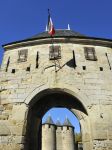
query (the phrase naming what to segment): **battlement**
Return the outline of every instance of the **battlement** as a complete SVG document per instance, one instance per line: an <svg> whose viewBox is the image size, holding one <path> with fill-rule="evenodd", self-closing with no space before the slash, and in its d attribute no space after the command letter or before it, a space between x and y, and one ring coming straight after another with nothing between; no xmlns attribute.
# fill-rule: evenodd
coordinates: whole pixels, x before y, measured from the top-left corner
<svg viewBox="0 0 112 150"><path fill-rule="evenodd" d="M45 131L46 128L46 130L55 129L57 131L69 131L67 130L71 131L75 129L74 128L73 126L62 126L64 125L60 126L53 124L43 124L42 127Z"/></svg>

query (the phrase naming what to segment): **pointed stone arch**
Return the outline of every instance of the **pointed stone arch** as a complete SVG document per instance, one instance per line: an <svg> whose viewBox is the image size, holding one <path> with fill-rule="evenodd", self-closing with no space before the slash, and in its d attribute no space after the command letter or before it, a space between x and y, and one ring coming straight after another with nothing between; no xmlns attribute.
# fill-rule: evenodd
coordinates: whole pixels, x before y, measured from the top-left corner
<svg viewBox="0 0 112 150"><path fill-rule="evenodd" d="M29 92L29 94L24 101L24 103L26 103L28 105L32 105L36 102L34 101L35 97L39 97L35 100L37 101L44 93L46 95L47 93L52 92L52 93L59 92L63 92L67 93L71 95L79 100L80 100L80 101L84 107L87 113L88 114L87 110L88 112L87 108L90 104L90 101L87 95L78 89L74 87L71 86L67 87L69 86L65 84L64 83L62 87L62 85L55 86L57 87L51 86L49 87L48 85L44 85L44 84L40 86L35 88L30 94Z"/></svg>
<svg viewBox="0 0 112 150"><path fill-rule="evenodd" d="M39 87L38 87L32 91L29 95L25 100L24 102L29 106L29 108L27 116L26 133L26 135L25 140L26 138L25 150L39 150L42 148L40 147L39 146L41 141L39 140L41 136L40 128L41 122L43 116L50 108L57 107L65 107L67 108L75 114L79 120L80 121L81 119L81 122L80 123L83 128L82 129L84 130L84 128L88 127L88 135L90 132L89 127L89 123L88 114L89 116L87 109L88 101L87 96L83 95L80 91L81 90L75 89L73 90L72 88L70 89L64 87L64 88L59 86L54 88L48 88L47 86L43 85ZM83 121L83 117L84 119L84 124ZM87 119L87 123L86 125L86 121ZM82 133L85 134L84 131ZM83 122L83 126L82 124ZM85 137L84 135L83 137ZM82 113L79 113L80 112Z"/></svg>

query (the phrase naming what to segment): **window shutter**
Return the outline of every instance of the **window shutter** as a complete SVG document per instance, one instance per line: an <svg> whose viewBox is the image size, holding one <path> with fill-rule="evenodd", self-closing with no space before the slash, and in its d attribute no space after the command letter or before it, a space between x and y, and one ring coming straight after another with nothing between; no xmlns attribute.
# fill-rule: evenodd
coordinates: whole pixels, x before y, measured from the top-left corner
<svg viewBox="0 0 112 150"><path fill-rule="evenodd" d="M18 51L18 62L23 62L27 61L28 51L29 50L26 49Z"/></svg>
<svg viewBox="0 0 112 150"><path fill-rule="evenodd" d="M49 47L49 59L51 60L60 59L61 57L61 47L56 45L56 46L53 45Z"/></svg>
<svg viewBox="0 0 112 150"><path fill-rule="evenodd" d="M88 60L96 61L97 59L95 52L95 51L94 47L84 47L84 50L85 58Z"/></svg>

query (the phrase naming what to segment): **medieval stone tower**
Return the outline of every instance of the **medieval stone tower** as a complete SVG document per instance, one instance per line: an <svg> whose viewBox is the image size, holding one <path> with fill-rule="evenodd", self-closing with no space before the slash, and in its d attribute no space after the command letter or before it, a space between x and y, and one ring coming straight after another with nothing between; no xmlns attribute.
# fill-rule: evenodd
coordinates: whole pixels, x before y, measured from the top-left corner
<svg viewBox="0 0 112 150"><path fill-rule="evenodd" d="M50 109L54 107L63 107L67 108L75 114L80 122L83 146L83 150L112 150L112 40L99 38L89 37L71 30L57 30L52 40L47 31L27 39L10 43L3 46L4 50L4 54L0 72L0 150L41 150L41 140L42 136L41 131L41 124L43 115ZM52 138L55 138L52 132L54 129L53 125L51 131ZM54 139L51 144L55 141ZM63 130L65 130L66 126ZM57 135L58 129L56 133Z"/></svg>
<svg viewBox="0 0 112 150"><path fill-rule="evenodd" d="M58 120L56 124L53 123L55 122L53 122L51 117L48 117L46 121L42 126L42 150L49 150L47 149L52 150L75 150L75 143L74 128L68 119L69 118L66 118L64 123L62 126L61 124Z"/></svg>

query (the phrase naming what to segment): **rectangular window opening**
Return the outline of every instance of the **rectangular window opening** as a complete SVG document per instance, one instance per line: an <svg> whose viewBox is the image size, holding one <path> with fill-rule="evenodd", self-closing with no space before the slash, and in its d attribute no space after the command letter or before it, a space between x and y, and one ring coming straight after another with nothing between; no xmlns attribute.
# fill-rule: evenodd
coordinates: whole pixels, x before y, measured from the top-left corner
<svg viewBox="0 0 112 150"><path fill-rule="evenodd" d="M53 45L49 47L49 59L52 60L61 59L61 46L55 45L56 46Z"/></svg>
<svg viewBox="0 0 112 150"><path fill-rule="evenodd" d="M86 70L86 66L82 66L83 70Z"/></svg>
<svg viewBox="0 0 112 150"><path fill-rule="evenodd" d="M13 68L11 73L15 73L15 68L14 70Z"/></svg>
<svg viewBox="0 0 112 150"><path fill-rule="evenodd" d="M103 67L100 67L100 71L103 71Z"/></svg>
<svg viewBox="0 0 112 150"><path fill-rule="evenodd" d="M27 49L23 49L23 50L18 51L18 62L23 62L27 61L28 51Z"/></svg>
<svg viewBox="0 0 112 150"><path fill-rule="evenodd" d="M95 48L93 47L84 47L84 51L85 57L87 60L96 61L97 59L95 51Z"/></svg>
<svg viewBox="0 0 112 150"><path fill-rule="evenodd" d="M26 71L29 71L30 73L30 67L28 67L27 66Z"/></svg>
<svg viewBox="0 0 112 150"><path fill-rule="evenodd" d="M69 130L69 126L67 126L67 130Z"/></svg>

